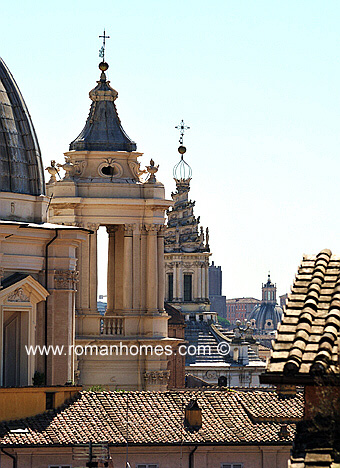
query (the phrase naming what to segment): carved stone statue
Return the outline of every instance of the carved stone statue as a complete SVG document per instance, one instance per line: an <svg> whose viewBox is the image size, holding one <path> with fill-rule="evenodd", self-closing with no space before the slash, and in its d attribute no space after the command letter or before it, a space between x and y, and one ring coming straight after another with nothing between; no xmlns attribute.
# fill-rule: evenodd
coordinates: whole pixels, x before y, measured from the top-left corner
<svg viewBox="0 0 340 468"><path fill-rule="evenodd" d="M246 341L252 341L254 340L253 336L254 334L254 330L251 326L251 324L248 320L247 325L247 326L245 330L245 337Z"/></svg>
<svg viewBox="0 0 340 468"><path fill-rule="evenodd" d="M240 327L241 322L238 319L236 322L236 327L233 329L235 336L234 338L239 340L240 339L242 338L242 331Z"/></svg>
<svg viewBox="0 0 340 468"><path fill-rule="evenodd" d="M55 160L51 160L51 165L45 169L48 171L50 175L50 179L48 182L49 184L57 181L56 176L59 172L59 168L56 166L56 162Z"/></svg>
<svg viewBox="0 0 340 468"><path fill-rule="evenodd" d="M180 240L180 232L178 226L176 228L176 244L179 244Z"/></svg>
<svg viewBox="0 0 340 468"><path fill-rule="evenodd" d="M71 177L71 173L74 169L74 166L69 156L65 156L65 163L63 164L59 164L58 162L57 166L61 168L65 171L65 175L63 179L64 181L68 181L72 180Z"/></svg>
<svg viewBox="0 0 340 468"><path fill-rule="evenodd" d="M200 237L199 235L200 244L203 245L204 241L204 233L202 225L200 228Z"/></svg>
<svg viewBox="0 0 340 468"><path fill-rule="evenodd" d="M206 247L210 246L209 245L209 229L207 226L206 231Z"/></svg>

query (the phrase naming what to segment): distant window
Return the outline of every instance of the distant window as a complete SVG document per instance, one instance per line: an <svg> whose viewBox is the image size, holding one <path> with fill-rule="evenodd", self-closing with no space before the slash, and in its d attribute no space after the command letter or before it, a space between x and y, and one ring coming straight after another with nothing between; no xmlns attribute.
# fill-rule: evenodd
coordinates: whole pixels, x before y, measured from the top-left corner
<svg viewBox="0 0 340 468"><path fill-rule="evenodd" d="M49 468L71 468L71 465L49 465Z"/></svg>
<svg viewBox="0 0 340 468"><path fill-rule="evenodd" d="M54 401L55 393L51 392L46 392L46 410L54 409Z"/></svg>
<svg viewBox="0 0 340 468"><path fill-rule="evenodd" d="M221 466L221 468L243 468L243 464L237 463L239 464L228 464L222 463Z"/></svg>
<svg viewBox="0 0 340 468"><path fill-rule="evenodd" d="M190 274L184 274L184 301L188 302L192 301L192 275Z"/></svg>
<svg viewBox="0 0 340 468"><path fill-rule="evenodd" d="M138 464L137 463L136 468L157 468L160 466L157 464Z"/></svg>
<svg viewBox="0 0 340 468"><path fill-rule="evenodd" d="M168 274L168 299L170 302L173 301L173 274Z"/></svg>

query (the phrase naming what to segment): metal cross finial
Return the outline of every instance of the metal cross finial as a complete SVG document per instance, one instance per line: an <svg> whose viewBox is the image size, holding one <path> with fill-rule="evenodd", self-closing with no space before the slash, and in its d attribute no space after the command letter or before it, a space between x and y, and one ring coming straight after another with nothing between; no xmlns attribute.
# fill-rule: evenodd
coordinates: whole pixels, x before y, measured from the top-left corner
<svg viewBox="0 0 340 468"><path fill-rule="evenodd" d="M185 125L184 121L182 119L180 123L180 124L175 127L175 128L180 130L180 137L179 142L182 146L183 142L183 137L186 130L190 129L190 127Z"/></svg>
<svg viewBox="0 0 340 468"><path fill-rule="evenodd" d="M103 44L100 50L99 51L99 57L103 59L103 63L105 60L105 53L106 39L109 38L110 38L110 36L106 36L105 27L104 30L103 35L99 36L99 38L103 38Z"/></svg>

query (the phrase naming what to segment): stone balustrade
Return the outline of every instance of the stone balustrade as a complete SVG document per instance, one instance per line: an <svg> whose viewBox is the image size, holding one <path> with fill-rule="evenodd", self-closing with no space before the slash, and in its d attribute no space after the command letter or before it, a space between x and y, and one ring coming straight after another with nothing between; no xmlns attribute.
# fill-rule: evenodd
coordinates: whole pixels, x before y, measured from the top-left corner
<svg viewBox="0 0 340 468"><path fill-rule="evenodd" d="M107 317L101 317L100 334L103 335L124 335L124 318L115 316L109 316Z"/></svg>

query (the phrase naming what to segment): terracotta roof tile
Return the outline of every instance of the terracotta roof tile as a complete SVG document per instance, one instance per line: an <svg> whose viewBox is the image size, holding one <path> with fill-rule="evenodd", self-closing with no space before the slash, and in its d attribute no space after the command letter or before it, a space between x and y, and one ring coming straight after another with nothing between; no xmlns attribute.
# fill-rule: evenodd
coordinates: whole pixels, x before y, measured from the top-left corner
<svg viewBox="0 0 340 468"><path fill-rule="evenodd" d="M295 433L295 422L303 415L303 401L302 394L282 400L274 391L229 391L207 390L201 391L151 392L82 392L68 404L56 410L46 412L37 416L18 421L0 423L0 443L3 447L12 446L80 445L91 441L95 443L107 442L117 445L125 445L127 439L131 445L196 443L201 444L256 444L260 443L291 444ZM197 433L185 429L183 422L185 406L193 399L197 400L199 406L202 410L202 427ZM284 439L280 438L280 430L282 423L287 424L288 436ZM13 428L21 428L21 432L13 432Z"/></svg>
<svg viewBox="0 0 340 468"><path fill-rule="evenodd" d="M288 303L281 322L266 373L266 377L271 374L284 374L287 382L290 377L306 377L313 379L315 375L324 375L332 371L340 376L340 370L338 364L338 351L337 342L339 337L340 323L340 267L339 256L333 256L330 250L324 250L316 256L305 256L298 270L292 290L288 297Z"/></svg>

